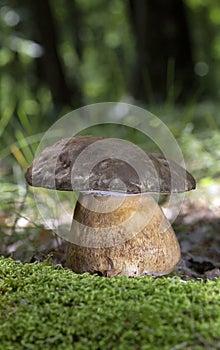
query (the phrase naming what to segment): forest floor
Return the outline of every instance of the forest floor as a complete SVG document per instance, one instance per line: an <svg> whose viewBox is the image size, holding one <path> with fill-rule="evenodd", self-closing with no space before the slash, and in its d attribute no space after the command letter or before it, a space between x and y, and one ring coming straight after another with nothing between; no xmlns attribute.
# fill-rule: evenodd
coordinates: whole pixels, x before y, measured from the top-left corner
<svg viewBox="0 0 220 350"><path fill-rule="evenodd" d="M173 223L173 227L177 235L181 248L182 254L182 258L177 268L176 273L186 279L214 279L220 277L220 184L215 180L211 185L203 182L198 185L197 189L186 195L179 214ZM51 258L55 266L59 264L65 266L65 255L67 244L64 240L42 225L37 222L41 222L42 218L40 218L36 221L30 219L26 209L29 208L29 202L24 199L24 202L20 203L20 208L11 207L9 211L7 209L0 211L0 234L1 240L0 255L7 257L11 256L15 259L25 262L41 261ZM172 208L166 208L166 201L162 206L166 215L172 220ZM32 202L33 216L35 215L37 209L35 209L36 203Z"/></svg>
<svg viewBox="0 0 220 350"><path fill-rule="evenodd" d="M108 278L86 274L78 275L67 269L63 269L60 265L65 266L66 242L42 225L27 218L27 207L23 201L16 210L1 211L0 220L1 255L13 257L8 259L0 258L0 324L0 349L10 350L15 348L19 350L44 348L46 350L57 349L61 350L82 349L147 349L151 350L158 349L171 350L184 349L188 350L199 349L215 350L220 348L219 328L220 324L220 302L219 298L220 270L220 227L219 188L216 183L214 187L198 186L197 190L187 195L179 215L173 223L182 251L182 259L176 271L169 275L156 278L149 276L130 278L119 276ZM164 212L172 218L172 208L168 209L165 202L163 206ZM15 260L32 263L22 264Z"/></svg>

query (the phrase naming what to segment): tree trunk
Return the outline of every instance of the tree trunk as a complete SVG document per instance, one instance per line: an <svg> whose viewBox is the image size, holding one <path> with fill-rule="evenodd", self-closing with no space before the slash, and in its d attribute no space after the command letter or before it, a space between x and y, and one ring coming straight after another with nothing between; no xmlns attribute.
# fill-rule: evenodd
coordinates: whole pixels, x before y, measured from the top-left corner
<svg viewBox="0 0 220 350"><path fill-rule="evenodd" d="M56 28L50 5L49 0L40 0L31 2L32 11L33 11L32 15L36 24L36 38L38 42L42 45L44 52L42 56L38 60L38 70L40 74L50 89L55 107L59 109L61 107L67 105L74 105L74 107L78 107L80 103L81 99L81 92L79 87L75 84L72 92L67 84L61 60L59 56L57 46L58 42L55 28Z"/></svg>
<svg viewBox="0 0 220 350"><path fill-rule="evenodd" d="M173 90L175 100L184 101L195 84L195 80L190 40L186 18L185 8L182 1L170 0L141 0L137 1L133 0L129 0L129 10L131 22L136 42L136 58L130 91L136 99L146 102L153 100L156 102L162 102L170 98Z"/></svg>

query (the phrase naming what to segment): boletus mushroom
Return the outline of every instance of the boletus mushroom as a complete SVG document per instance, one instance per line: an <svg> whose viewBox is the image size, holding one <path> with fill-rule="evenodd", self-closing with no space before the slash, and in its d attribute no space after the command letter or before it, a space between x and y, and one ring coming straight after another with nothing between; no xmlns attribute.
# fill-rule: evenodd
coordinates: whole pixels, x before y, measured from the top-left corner
<svg viewBox="0 0 220 350"><path fill-rule="evenodd" d="M121 157L111 156L111 145L116 145L116 149L120 150L120 145L113 139L108 139L92 136L79 136L60 140L51 146L44 149L36 158L27 170L26 179L31 186L67 191L76 191L80 193L74 212L66 261L66 265L77 273L89 272L107 276L123 275L127 276L154 275L164 275L174 270L180 260L181 254L179 244L171 225L164 215L161 209L151 194L168 194L188 191L194 189L196 185L193 176L175 162L167 159L162 154L141 152L146 156L140 157L134 152L128 152L125 160ZM102 145L107 142L107 148ZM112 141L108 146L108 140Z"/></svg>

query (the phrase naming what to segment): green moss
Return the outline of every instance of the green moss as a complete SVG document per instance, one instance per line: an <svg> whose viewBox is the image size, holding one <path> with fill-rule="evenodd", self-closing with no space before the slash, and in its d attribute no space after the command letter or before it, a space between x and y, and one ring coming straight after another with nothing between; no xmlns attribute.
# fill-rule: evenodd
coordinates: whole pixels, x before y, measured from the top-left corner
<svg viewBox="0 0 220 350"><path fill-rule="evenodd" d="M220 280L204 282L189 281L185 282L177 278L165 278L142 277L134 279L130 279L123 277L115 277L110 279L86 274L82 275L77 275L70 271L60 268L55 269L47 263L41 264L22 264L11 259L0 258L0 350L41 349L48 350L115 349L125 350L134 349L214 349L220 348Z"/></svg>

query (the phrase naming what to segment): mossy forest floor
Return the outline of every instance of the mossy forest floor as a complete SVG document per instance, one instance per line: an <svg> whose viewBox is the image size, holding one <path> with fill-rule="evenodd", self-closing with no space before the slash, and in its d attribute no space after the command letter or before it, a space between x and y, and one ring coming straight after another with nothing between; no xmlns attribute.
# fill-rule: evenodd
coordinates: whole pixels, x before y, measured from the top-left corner
<svg viewBox="0 0 220 350"><path fill-rule="evenodd" d="M6 258L0 258L0 350L130 350L179 350L220 349L220 240L219 236L220 224L220 183L207 178L200 185L186 200L180 214L173 225L181 246L182 259L177 270L169 276L157 278L152 277L128 278L118 276L110 279L91 275L77 275L63 267L65 263L66 242L36 221L33 201L19 202L17 208L12 197L18 199L17 186L13 192L1 184L1 204L6 205L0 212L0 254ZM29 210L33 211L34 220L29 221Z"/></svg>
<svg viewBox="0 0 220 350"><path fill-rule="evenodd" d="M129 278L118 276L110 279L86 274L82 275L77 275L70 271L61 267L54 268L50 263L25 263L17 262L9 258L0 258L0 350L51 350L73 350L94 349L107 350L118 349L122 350L137 349L176 349L220 349L220 278L213 281L193 280L184 281L180 278L171 276L158 278L151 277Z"/></svg>

